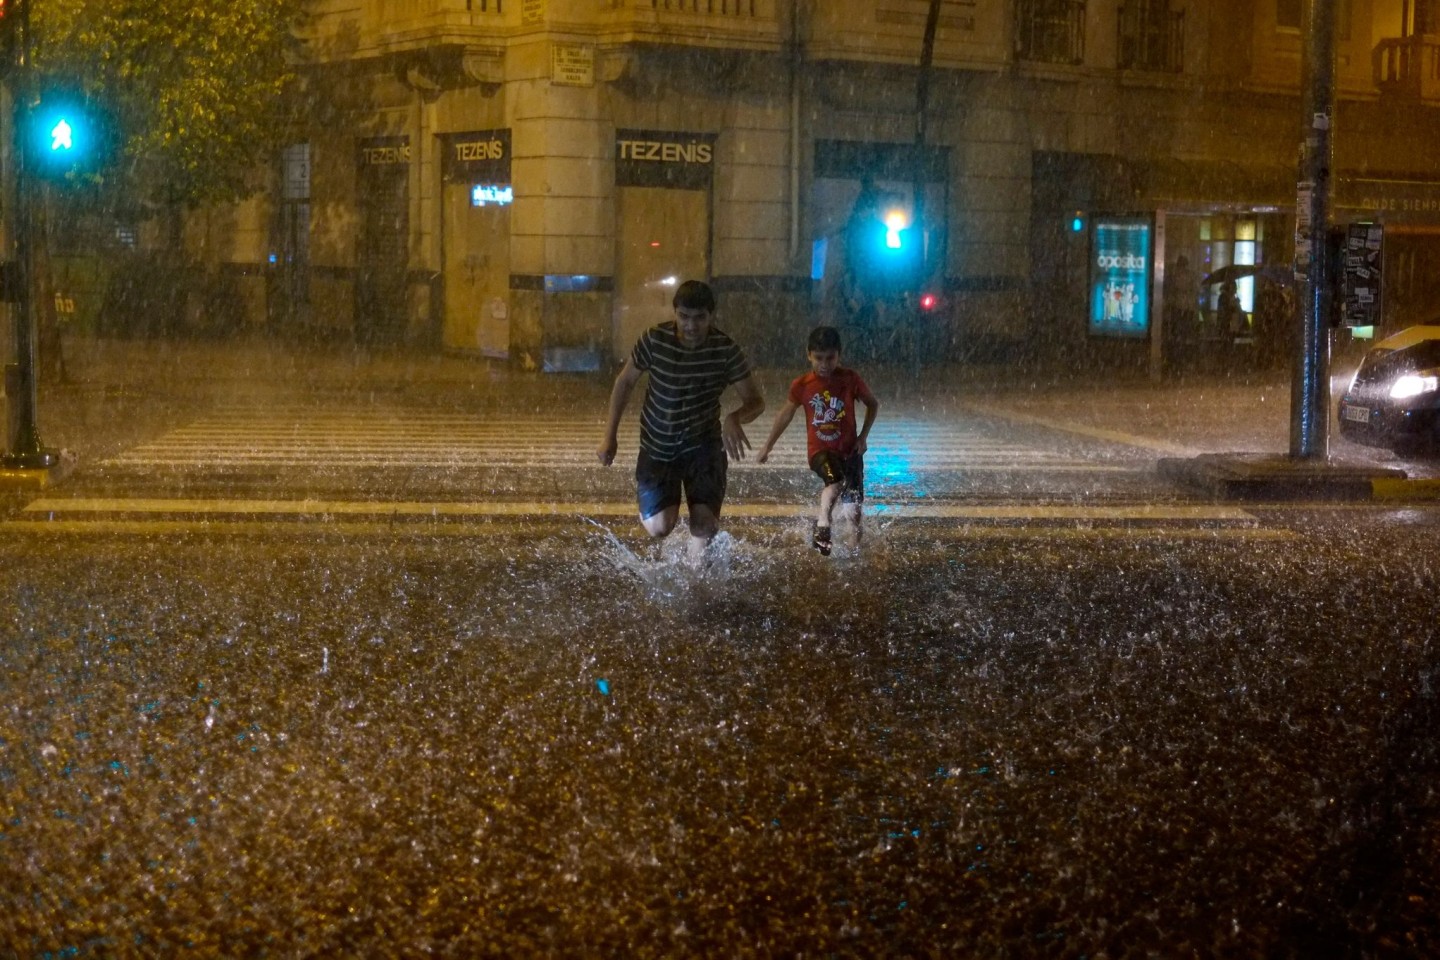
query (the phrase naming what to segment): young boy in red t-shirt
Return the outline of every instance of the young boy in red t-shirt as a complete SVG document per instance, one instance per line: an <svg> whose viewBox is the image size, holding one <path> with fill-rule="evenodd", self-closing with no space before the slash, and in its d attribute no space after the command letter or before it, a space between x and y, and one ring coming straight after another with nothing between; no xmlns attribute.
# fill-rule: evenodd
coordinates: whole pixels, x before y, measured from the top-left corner
<svg viewBox="0 0 1440 960"><path fill-rule="evenodd" d="M831 550L831 516L837 500L853 509L857 543L860 535L860 506L863 501L863 455L867 447L867 438L878 412L879 403L858 373L840 365L841 340L837 328L821 325L810 332L806 351L812 370L794 380L790 386L786 405L778 411L769 436L756 456L759 463L765 463L773 447L801 406L808 408L807 433L807 455L810 468L824 481L811 546L827 557ZM855 422L855 401L863 402L866 412L858 433Z"/></svg>

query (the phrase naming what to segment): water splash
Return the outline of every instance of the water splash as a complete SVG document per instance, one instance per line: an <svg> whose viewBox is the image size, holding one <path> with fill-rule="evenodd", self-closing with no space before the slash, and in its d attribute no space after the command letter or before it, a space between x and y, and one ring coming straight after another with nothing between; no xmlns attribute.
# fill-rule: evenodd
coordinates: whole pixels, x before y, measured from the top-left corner
<svg viewBox="0 0 1440 960"><path fill-rule="evenodd" d="M681 530L666 538L632 549L604 524L587 517L582 519L596 530L590 541L596 545L595 556L604 565L639 583L652 600L711 599L716 591L728 592L763 575L775 561L778 552L766 546L743 542L724 531L719 532L700 554L693 551L693 539Z"/></svg>

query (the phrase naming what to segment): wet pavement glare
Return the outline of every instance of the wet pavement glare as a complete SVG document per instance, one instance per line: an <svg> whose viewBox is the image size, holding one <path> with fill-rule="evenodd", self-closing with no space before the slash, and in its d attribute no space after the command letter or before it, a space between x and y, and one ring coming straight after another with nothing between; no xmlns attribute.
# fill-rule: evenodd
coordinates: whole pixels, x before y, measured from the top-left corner
<svg viewBox="0 0 1440 960"><path fill-rule="evenodd" d="M1318 949L1414 956L1436 948L1437 754L1435 570L1427 556L1388 545L1385 529L1308 545L1067 539L953 542L917 526L869 530L862 557L843 547L827 561L804 551L805 525L794 519L723 536L708 569L688 568L679 543L641 544L627 525L570 524L475 539L176 538L6 542L0 580L10 610L0 671L0 953L17 956L1304 956ZM1379 578L1353 561L1391 554Z"/></svg>

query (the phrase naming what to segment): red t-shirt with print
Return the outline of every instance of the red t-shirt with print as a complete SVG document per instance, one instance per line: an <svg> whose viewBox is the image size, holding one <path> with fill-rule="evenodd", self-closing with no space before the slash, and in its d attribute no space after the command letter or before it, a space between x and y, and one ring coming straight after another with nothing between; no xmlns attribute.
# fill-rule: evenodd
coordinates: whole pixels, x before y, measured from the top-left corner
<svg viewBox="0 0 1440 960"><path fill-rule="evenodd" d="M807 460L823 450L830 450L843 457L853 454L857 435L855 404L857 399L868 404L874 397L859 374L850 369L839 367L828 377L821 377L812 371L795 379L790 386L788 400L801 407L807 417Z"/></svg>

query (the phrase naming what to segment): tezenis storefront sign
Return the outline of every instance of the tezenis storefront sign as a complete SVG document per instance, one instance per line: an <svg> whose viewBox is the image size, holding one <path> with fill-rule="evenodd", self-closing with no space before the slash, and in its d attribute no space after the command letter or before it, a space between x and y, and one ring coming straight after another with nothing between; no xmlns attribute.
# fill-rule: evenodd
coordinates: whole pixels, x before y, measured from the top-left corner
<svg viewBox="0 0 1440 960"><path fill-rule="evenodd" d="M621 186L667 187L677 189L706 189L712 182L715 134L666 131L616 130L616 185Z"/></svg>
<svg viewBox="0 0 1440 960"><path fill-rule="evenodd" d="M483 182L508 184L511 180L511 133L509 129L492 129L448 135L445 139L442 161L442 172L445 180L455 182Z"/></svg>
<svg viewBox="0 0 1440 960"><path fill-rule="evenodd" d="M404 166L409 163L411 158L410 142L408 136L366 138L358 142L358 162L361 167L368 168Z"/></svg>

